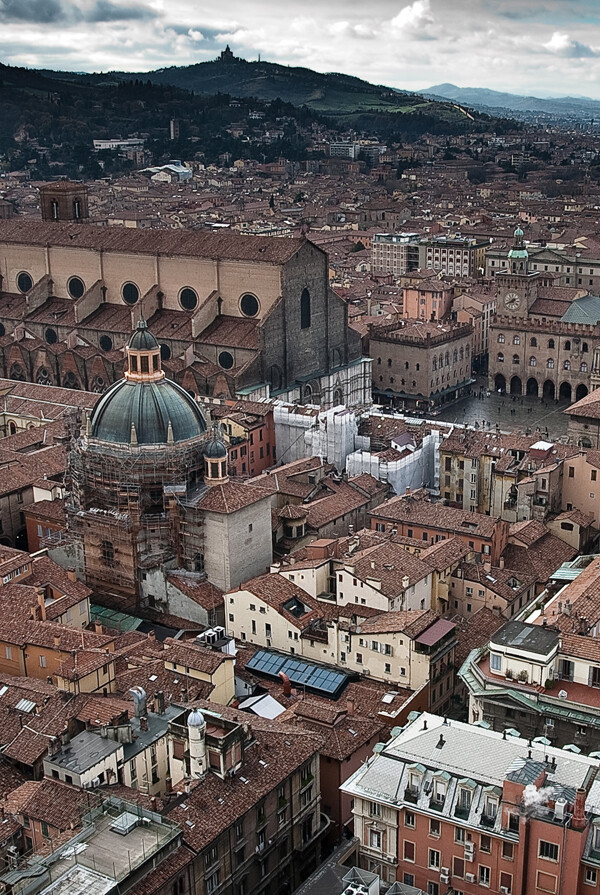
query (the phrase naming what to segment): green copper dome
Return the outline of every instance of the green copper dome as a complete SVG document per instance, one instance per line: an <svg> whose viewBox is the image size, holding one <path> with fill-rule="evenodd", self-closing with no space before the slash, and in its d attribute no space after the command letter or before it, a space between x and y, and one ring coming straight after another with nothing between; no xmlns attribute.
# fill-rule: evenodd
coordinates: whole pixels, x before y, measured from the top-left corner
<svg viewBox="0 0 600 895"><path fill-rule="evenodd" d="M130 339L127 347L134 350L149 351L159 349L159 345L156 339L148 329L146 321L143 318L138 321L137 327Z"/></svg>
<svg viewBox="0 0 600 895"><path fill-rule="evenodd" d="M136 443L142 445L163 444L188 440L203 434L206 430L206 424L201 411L188 393L176 383L164 378L158 381L144 382L121 380L114 384L103 396L94 409L91 419L91 436L102 441L124 444ZM171 423L172 436L168 429ZM135 434L131 431L134 426Z"/></svg>
<svg viewBox="0 0 600 895"><path fill-rule="evenodd" d="M209 459L223 459L227 457L227 449L224 443L219 438L215 436L204 446L203 455Z"/></svg>

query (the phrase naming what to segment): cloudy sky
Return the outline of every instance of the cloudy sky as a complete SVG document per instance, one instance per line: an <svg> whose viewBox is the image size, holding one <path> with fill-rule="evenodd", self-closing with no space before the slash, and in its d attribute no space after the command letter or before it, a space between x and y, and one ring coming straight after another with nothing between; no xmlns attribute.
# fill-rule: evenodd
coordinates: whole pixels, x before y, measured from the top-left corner
<svg viewBox="0 0 600 895"><path fill-rule="evenodd" d="M213 59L228 42L238 56L313 68L320 71L341 71L373 82L416 90L444 82L536 95L576 95L600 98L600 3L596 0L416 0L406 3L389 0L309 0L293 5L285 0L227 0L222 4L180 0L0 0L0 60L8 64L81 71L145 71L173 65L184 65Z"/></svg>

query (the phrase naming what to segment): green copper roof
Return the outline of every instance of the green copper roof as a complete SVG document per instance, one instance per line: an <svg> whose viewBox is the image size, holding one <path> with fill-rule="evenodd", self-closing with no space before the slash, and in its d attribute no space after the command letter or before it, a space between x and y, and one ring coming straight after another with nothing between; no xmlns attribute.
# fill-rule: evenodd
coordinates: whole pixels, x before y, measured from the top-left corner
<svg viewBox="0 0 600 895"><path fill-rule="evenodd" d="M136 443L140 445L163 444L170 442L169 423L172 431L172 441L176 443L197 437L206 431L206 424L200 409L188 393L176 383L165 378L157 381L141 382L121 380L114 384L103 396L94 409L91 419L92 437L102 441L123 444ZM135 437L133 437L132 424L135 430Z"/></svg>

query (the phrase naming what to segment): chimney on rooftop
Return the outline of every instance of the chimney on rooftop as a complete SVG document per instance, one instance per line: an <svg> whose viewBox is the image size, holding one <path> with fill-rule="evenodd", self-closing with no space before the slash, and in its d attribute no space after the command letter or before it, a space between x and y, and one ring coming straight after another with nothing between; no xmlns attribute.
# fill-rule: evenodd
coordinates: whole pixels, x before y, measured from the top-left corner
<svg viewBox="0 0 600 895"><path fill-rule="evenodd" d="M152 630L148 632L148 639L152 641L155 641L156 639L155 632L156 631Z"/></svg>
<svg viewBox="0 0 600 895"><path fill-rule="evenodd" d="M157 691L155 695L155 712L160 715L164 714L165 710L165 699L163 691Z"/></svg>
<svg viewBox="0 0 600 895"><path fill-rule="evenodd" d="M505 565L505 561L503 556L501 556L499 560L499 567L500 569L504 569Z"/></svg>
<svg viewBox="0 0 600 895"><path fill-rule="evenodd" d="M350 716L354 715L355 705L355 701L353 696L347 696L346 700L346 704L347 714Z"/></svg>
<svg viewBox="0 0 600 895"><path fill-rule="evenodd" d="M101 622L95 620L94 625L94 632L97 634L102 634L103 632L103 626Z"/></svg>
<svg viewBox="0 0 600 895"><path fill-rule="evenodd" d="M582 788L577 788L575 796L574 807L572 821L572 829L580 830L584 828L586 823L585 808L586 790Z"/></svg>
<svg viewBox="0 0 600 895"><path fill-rule="evenodd" d="M68 579L72 582L76 582L77 581L77 577L75 569L70 568L68 569L67 570L67 575Z"/></svg>
<svg viewBox="0 0 600 895"><path fill-rule="evenodd" d="M40 611L36 612L36 617L38 617L42 620L46 620L45 595L42 588L37 589L37 603Z"/></svg>
<svg viewBox="0 0 600 895"><path fill-rule="evenodd" d="M139 718L140 730L143 731L147 731L148 729L148 720L146 716L143 716Z"/></svg>
<svg viewBox="0 0 600 895"><path fill-rule="evenodd" d="M283 695L287 698L291 697L292 693L290 677L283 672L279 672L279 676L283 684Z"/></svg>

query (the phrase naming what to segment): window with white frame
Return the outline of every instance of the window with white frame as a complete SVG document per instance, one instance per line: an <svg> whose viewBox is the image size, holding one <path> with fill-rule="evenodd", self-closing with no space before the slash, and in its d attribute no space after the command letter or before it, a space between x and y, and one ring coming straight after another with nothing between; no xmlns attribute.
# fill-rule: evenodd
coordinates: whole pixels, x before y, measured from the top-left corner
<svg viewBox="0 0 600 895"><path fill-rule="evenodd" d="M371 829L369 836L369 843L370 847L376 849L381 850L382 844L382 834L380 831Z"/></svg>
<svg viewBox="0 0 600 895"><path fill-rule="evenodd" d="M502 667L502 655L494 653L490 653L490 669L493 671L500 671Z"/></svg>
<svg viewBox="0 0 600 895"><path fill-rule="evenodd" d="M433 869L439 869L440 865L440 852L433 849L428 849L428 868Z"/></svg>

